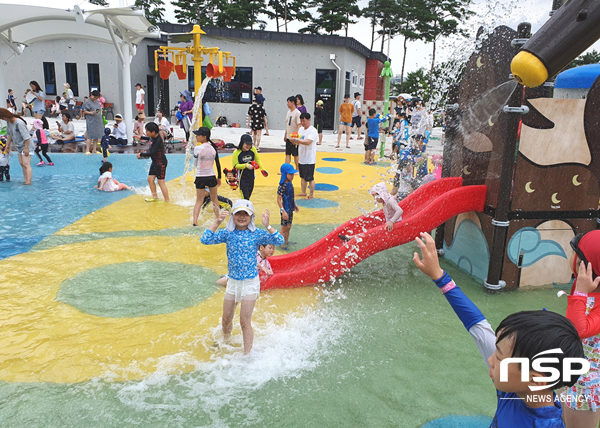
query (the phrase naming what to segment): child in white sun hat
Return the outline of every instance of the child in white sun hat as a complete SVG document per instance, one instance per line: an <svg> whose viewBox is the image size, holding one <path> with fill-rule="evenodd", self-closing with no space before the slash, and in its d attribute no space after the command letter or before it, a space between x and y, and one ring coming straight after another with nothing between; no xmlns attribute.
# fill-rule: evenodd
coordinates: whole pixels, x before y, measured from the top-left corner
<svg viewBox="0 0 600 428"><path fill-rule="evenodd" d="M279 245L283 244L284 239L280 233L269 224L270 213L267 209L262 215L262 223L268 231L257 229L254 222L255 216L252 201L242 199L235 202L232 208L232 214L225 228L216 231L229 213L224 210L201 237L201 242L206 245L225 243L227 253L229 273L223 307L222 327L224 340L228 341L231 335L233 318L236 306L241 300L240 323L242 330L245 355L251 351L253 343L253 330L251 324L252 313L258 296L260 292L260 283L256 257L259 246L263 244Z"/></svg>

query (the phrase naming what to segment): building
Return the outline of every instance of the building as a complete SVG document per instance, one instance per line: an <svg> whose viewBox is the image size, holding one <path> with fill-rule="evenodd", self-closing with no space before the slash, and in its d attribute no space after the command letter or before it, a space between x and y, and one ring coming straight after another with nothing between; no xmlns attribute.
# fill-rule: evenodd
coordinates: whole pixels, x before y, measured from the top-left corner
<svg viewBox="0 0 600 428"><path fill-rule="evenodd" d="M231 82L211 82L206 93L206 100L211 104L213 121L217 116L226 116L229 123L239 122L244 126L254 87L262 86L270 128L283 129L287 108L285 100L290 95L302 94L308 110L311 114L318 99L323 100L327 115L326 129L333 129L339 120L337 111L345 93L361 92L364 100L383 100L383 82L379 76L386 56L379 52L373 52L352 38L219 28L202 28L207 34L201 37L203 46L215 46L236 56L236 73ZM173 72L167 82L160 79L154 65L154 51L160 46L169 44L165 34L160 39L144 37L129 45L119 41L120 46L128 45L130 50L129 82L125 82L121 54L106 30L101 38L91 33L99 24L76 28L76 11L54 10L68 17L73 12L72 22L63 27L60 20L53 28L51 37L42 35L25 40L9 39L9 29L17 25L9 21L0 32L0 60L3 64L3 77L0 81L0 90L13 89L17 98L21 101L30 80L38 80L50 101L63 92L63 83L69 83L79 101L93 89L99 89L107 101L114 104L114 112L126 114L125 105L135 114L134 106L124 99L133 96L131 91L124 90L127 86L133 90L136 83L142 83L146 91L146 114L152 116L160 103L169 112L179 100L179 91L193 88L193 66L183 81ZM183 33L191 31L192 26L166 23L159 26L163 33ZM25 8L24 13L30 16L43 9L46 14L50 8L10 5L16 8ZM16 43L23 47L20 54L14 49ZM175 43L170 46L185 46Z"/></svg>

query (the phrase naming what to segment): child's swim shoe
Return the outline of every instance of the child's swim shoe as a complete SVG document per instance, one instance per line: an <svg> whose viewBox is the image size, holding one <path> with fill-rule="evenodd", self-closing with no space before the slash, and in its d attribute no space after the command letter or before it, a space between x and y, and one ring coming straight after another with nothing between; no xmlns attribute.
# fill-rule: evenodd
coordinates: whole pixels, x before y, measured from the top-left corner
<svg viewBox="0 0 600 428"><path fill-rule="evenodd" d="M345 242L351 241L349 240L352 239L347 236L342 234L341 234L338 235L341 240Z"/></svg>
<svg viewBox="0 0 600 428"><path fill-rule="evenodd" d="M268 177L268 175L269 175L267 171L263 170L261 170L261 172L264 177Z"/></svg>
<svg viewBox="0 0 600 428"><path fill-rule="evenodd" d="M91 155L91 152L87 151L89 152L86 152L86 155Z"/></svg>
<svg viewBox="0 0 600 428"><path fill-rule="evenodd" d="M54 166L54 164L55 163L51 162L46 165L50 166Z"/></svg>
<svg viewBox="0 0 600 428"><path fill-rule="evenodd" d="M42 161L38 163L37 166L42 166L46 164L44 163L46 162Z"/></svg>
<svg viewBox="0 0 600 428"><path fill-rule="evenodd" d="M148 198L145 198L145 201L148 202L156 202L159 200L151 197Z"/></svg>

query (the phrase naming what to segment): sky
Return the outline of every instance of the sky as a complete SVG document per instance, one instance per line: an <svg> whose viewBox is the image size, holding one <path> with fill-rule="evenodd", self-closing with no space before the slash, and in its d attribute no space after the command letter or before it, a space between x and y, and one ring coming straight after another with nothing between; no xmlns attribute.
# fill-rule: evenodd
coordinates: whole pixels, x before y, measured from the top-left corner
<svg viewBox="0 0 600 428"><path fill-rule="evenodd" d="M553 0L529 0L525 1L505 0L473 0L472 10L477 13L461 26L471 35L470 39L462 37L446 38L439 41L436 50L436 63L452 58L461 57L467 58L474 49L474 36L480 26L491 29L499 25L506 25L515 29L520 22L531 22L534 34L548 19ZM408 42L405 70L405 74L423 67L427 70L431 67L432 49L432 44L419 41ZM367 19L359 18L357 23L350 25L348 34L369 48L371 44L371 28ZM389 45L389 55L392 60L392 68L395 74L400 74L403 54L403 39L400 35L392 39ZM4 3L33 5L38 6L48 6L47 0L0 0ZM59 8L71 8L77 3L72 0L54 0L51 6ZM174 7L166 0L166 20L170 22L176 22L174 15ZM111 7L120 7L120 1L126 5L133 4L135 0L108 0ZM296 31L305 24L292 23L288 25L289 31ZM266 30L276 31L275 23L267 21ZM97 7L83 1L79 5L84 9ZM367 6L369 0L359 0L359 5L362 9ZM375 41L374 50L379 50L381 46L381 39ZM589 50L593 49L600 50L600 42L596 42ZM388 43L386 38L384 53L388 53Z"/></svg>

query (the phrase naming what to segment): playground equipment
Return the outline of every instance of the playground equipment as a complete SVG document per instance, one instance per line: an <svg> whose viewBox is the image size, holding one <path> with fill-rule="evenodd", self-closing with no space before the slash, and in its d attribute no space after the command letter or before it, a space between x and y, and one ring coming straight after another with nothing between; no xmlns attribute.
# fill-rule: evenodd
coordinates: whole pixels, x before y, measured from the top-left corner
<svg viewBox="0 0 600 428"><path fill-rule="evenodd" d="M192 55L192 59L194 67L194 92L197 95L202 79L202 64L204 55L209 55L209 63L206 69L207 76L213 78L222 77L226 81L230 81L235 74L236 58L230 52L220 51L218 47L204 47L201 43L201 35L206 34L198 25L194 25L192 31L188 33L176 34L169 34L170 37L174 37L177 42L185 41L193 43L183 48L160 46L155 52L155 71L159 72L161 79L165 80L169 78L170 74L175 71L179 79L185 79L187 75L187 54ZM232 58L232 66L225 65Z"/></svg>
<svg viewBox="0 0 600 428"><path fill-rule="evenodd" d="M530 35L530 24L520 24L517 32L503 25L481 41L481 47L470 57L460 82L449 93L446 115L447 127L442 177L462 177L465 185L486 185L488 189L483 212L462 214L437 228L436 239L437 248L444 251L446 257L480 280L490 289L529 287L570 283L571 274L566 260L570 251L569 242L574 235L598 228L600 191L600 123L596 120L600 106L600 79L596 80L585 99L552 99L550 85L541 85L539 78L552 75L595 40L600 31L600 5L595 2L572 0L556 13L538 33L527 42ZM472 111L499 101L498 93L508 89L500 103L489 109L499 111L484 118ZM581 24L597 36L585 37L585 44L572 42L582 30ZM514 78L537 88L525 87L510 81L511 61ZM527 60L534 54L544 65L545 72L534 62ZM522 43L524 47L516 57L515 52ZM468 118L479 117L475 125Z"/></svg>
<svg viewBox="0 0 600 428"><path fill-rule="evenodd" d="M385 62L381 75L384 79L384 105L383 112L382 116L387 114L389 111L389 100L390 84L390 80L393 75L389 60ZM381 134L380 154L380 158L384 158L385 154L384 150L386 142L386 134L385 132ZM387 126L387 122L383 122L383 126L386 127Z"/></svg>
<svg viewBox="0 0 600 428"><path fill-rule="evenodd" d="M571 0L556 10L551 17L540 30L523 45L520 51L511 62L511 70L515 80L527 87L537 87L544 83L548 78L553 76L600 38L600 2L593 0Z"/></svg>
<svg viewBox="0 0 600 428"><path fill-rule="evenodd" d="M381 210L348 221L315 243L301 250L288 254L269 258L274 273L260 289L289 288L307 286L332 280L346 272L361 261L379 252L414 240L419 234L433 229L438 225L460 213L483 210L486 193L486 186L470 186L462 187L462 178L447 178L434 181L422 186L398 204L404 209L404 219L396 223L392 232L387 232L385 216ZM345 242L338 238L340 234L354 236L350 241Z"/></svg>

